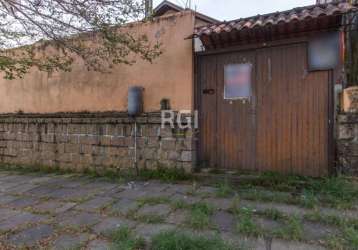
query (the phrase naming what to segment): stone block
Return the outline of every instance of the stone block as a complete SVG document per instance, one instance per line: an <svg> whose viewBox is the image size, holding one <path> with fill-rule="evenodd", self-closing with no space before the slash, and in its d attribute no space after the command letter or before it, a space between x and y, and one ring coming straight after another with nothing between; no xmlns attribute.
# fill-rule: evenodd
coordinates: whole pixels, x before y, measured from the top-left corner
<svg viewBox="0 0 358 250"><path fill-rule="evenodd" d="M195 143L194 140L191 138L179 138L178 140L177 138L176 150L177 150L181 151L179 150L192 151L194 148Z"/></svg>
<svg viewBox="0 0 358 250"><path fill-rule="evenodd" d="M7 147L7 142L5 141L0 141L0 147L2 148L3 147Z"/></svg>
<svg viewBox="0 0 358 250"><path fill-rule="evenodd" d="M152 137L156 137L160 136L160 126L156 125L148 125L143 127L143 136Z"/></svg>
<svg viewBox="0 0 358 250"><path fill-rule="evenodd" d="M133 228L136 224L136 222L121 218L112 217L104 219L101 223L100 223L96 225L93 229L95 233L109 237L115 231L122 227L124 227Z"/></svg>
<svg viewBox="0 0 358 250"><path fill-rule="evenodd" d="M153 170L157 169L159 166L159 164L157 160L146 160L145 167L146 169Z"/></svg>
<svg viewBox="0 0 358 250"><path fill-rule="evenodd" d="M169 138L173 137L173 129L169 126L165 126L164 128L160 128L160 136L164 138Z"/></svg>
<svg viewBox="0 0 358 250"><path fill-rule="evenodd" d="M142 152L144 159L151 160L153 160L157 158L157 150L154 148L144 148Z"/></svg>
<svg viewBox="0 0 358 250"><path fill-rule="evenodd" d="M80 154L92 154L92 145L80 144Z"/></svg>
<svg viewBox="0 0 358 250"><path fill-rule="evenodd" d="M67 144L63 143L57 143L56 146L56 151L58 154L62 154L65 153L65 145Z"/></svg>
<svg viewBox="0 0 358 250"><path fill-rule="evenodd" d="M65 153L78 153L79 155L80 151L80 146L79 144L75 144L67 143L69 144L65 144Z"/></svg>
<svg viewBox="0 0 358 250"><path fill-rule="evenodd" d="M94 145L99 144L99 136L93 135L88 135L86 136L80 136L80 144Z"/></svg>
<svg viewBox="0 0 358 250"><path fill-rule="evenodd" d="M54 126L54 133L58 135L63 133L62 126L63 125L55 123Z"/></svg>
<svg viewBox="0 0 358 250"><path fill-rule="evenodd" d="M27 229L11 236L8 242L11 244L15 245L20 248L27 246L25 247L35 246L36 242L41 240L47 238L53 234L54 232L53 228L49 225L44 224L31 228Z"/></svg>
<svg viewBox="0 0 358 250"><path fill-rule="evenodd" d="M107 151L108 156L119 156L122 152L121 148L117 147L109 147L108 146Z"/></svg>
<svg viewBox="0 0 358 250"><path fill-rule="evenodd" d="M92 147L92 155L99 155L103 154L103 150L104 150L101 146L97 146L95 145L93 146Z"/></svg>
<svg viewBox="0 0 358 250"><path fill-rule="evenodd" d="M55 133L55 127L54 123L49 123L45 126L47 126L47 133L51 133L51 134Z"/></svg>
<svg viewBox="0 0 358 250"><path fill-rule="evenodd" d="M104 146L110 146L111 144L111 136L105 135L104 136L100 136L100 144Z"/></svg>
<svg viewBox="0 0 358 250"><path fill-rule="evenodd" d="M124 136L129 137L127 136L132 136L133 134L133 129L131 125L124 125L123 128Z"/></svg>
<svg viewBox="0 0 358 250"><path fill-rule="evenodd" d="M95 117L88 114L81 117L69 117L49 118L45 117L8 119L0 124L0 152L3 156L3 162L26 164L35 164L58 165L75 170L94 165L99 168L105 165L120 168L127 168L132 167L134 152L133 124L131 119L124 117ZM160 123L148 123L148 116L143 116L138 125L137 129L138 162L141 168L149 168L153 169L159 166L176 167L189 166L191 158L183 152L190 152L194 149L190 138L173 138L172 129L168 126L162 129ZM348 145L341 149L346 152L355 149ZM155 117L160 118L160 114Z"/></svg>
<svg viewBox="0 0 358 250"><path fill-rule="evenodd" d="M91 165L93 162L93 158L91 154L84 154L80 156L80 163L84 165Z"/></svg>
<svg viewBox="0 0 358 250"><path fill-rule="evenodd" d="M111 140L110 145L113 146L124 147L126 144L126 139L125 137L121 137L115 136L116 137L112 137Z"/></svg>
<svg viewBox="0 0 358 250"><path fill-rule="evenodd" d="M189 139L195 137L195 129L187 129L185 132L185 137Z"/></svg>
<svg viewBox="0 0 358 250"><path fill-rule="evenodd" d="M69 135L68 138L69 139L68 142L72 144L79 144L80 142L79 138L81 137L79 135L71 134L73 135Z"/></svg>
<svg viewBox="0 0 358 250"><path fill-rule="evenodd" d="M103 156L102 162L103 166L109 166L109 167L114 165L114 161L115 161L113 157L111 156L105 156L104 158Z"/></svg>
<svg viewBox="0 0 358 250"><path fill-rule="evenodd" d="M180 152L176 151L169 151L168 154L167 159L170 160L175 160L175 161L179 159L180 157Z"/></svg>
<svg viewBox="0 0 358 250"><path fill-rule="evenodd" d="M6 156L15 157L17 156L17 150L14 148L6 148L4 153Z"/></svg>
<svg viewBox="0 0 358 250"><path fill-rule="evenodd" d="M50 152L55 152L57 149L57 144L53 143L40 143L40 149L41 151Z"/></svg>
<svg viewBox="0 0 358 250"><path fill-rule="evenodd" d="M104 158L106 157L99 155L94 155L92 156L93 160L92 163L94 164L92 165L99 166L103 166L104 164Z"/></svg>
<svg viewBox="0 0 358 250"><path fill-rule="evenodd" d="M71 153L64 153L57 156L58 157L58 161L61 162L66 163L70 163L72 159L71 157Z"/></svg>
<svg viewBox="0 0 358 250"><path fill-rule="evenodd" d="M177 149L176 148L176 140L174 139L168 139L166 138L161 141L161 149L164 150L168 151L173 150Z"/></svg>
<svg viewBox="0 0 358 250"><path fill-rule="evenodd" d="M140 148L146 148L147 146L148 138L144 137L138 137L137 140L137 147Z"/></svg>
<svg viewBox="0 0 358 250"><path fill-rule="evenodd" d="M56 154L55 152L47 151L42 151L40 154L40 158L43 160L52 160L56 158Z"/></svg>
<svg viewBox="0 0 358 250"><path fill-rule="evenodd" d="M180 163L176 161L165 160L161 160L159 161L159 165L160 167L169 168L174 168L178 167L178 163L179 165Z"/></svg>
<svg viewBox="0 0 358 250"><path fill-rule="evenodd" d="M116 135L116 128L115 124L108 124L107 127L107 135L113 136Z"/></svg>
<svg viewBox="0 0 358 250"><path fill-rule="evenodd" d="M123 137L125 136L125 132L124 125L122 124L116 124L116 128L115 133L114 135L116 136Z"/></svg>
<svg viewBox="0 0 358 250"><path fill-rule="evenodd" d="M68 133L71 134L80 134L81 132L81 125L79 124L69 124L68 127Z"/></svg>
<svg viewBox="0 0 358 250"><path fill-rule="evenodd" d="M181 162L183 163L179 163L181 164L181 168L187 173L192 173L194 169L194 165L193 162Z"/></svg>
<svg viewBox="0 0 358 250"><path fill-rule="evenodd" d="M8 132L4 134L4 139L7 140L16 140L16 134L9 132Z"/></svg>
<svg viewBox="0 0 358 250"><path fill-rule="evenodd" d="M85 135L88 133L88 125L86 124L81 124L80 127L80 134Z"/></svg>
<svg viewBox="0 0 358 250"><path fill-rule="evenodd" d="M134 137L125 137L125 145L123 146L128 147L133 147L134 145Z"/></svg>
<svg viewBox="0 0 358 250"><path fill-rule="evenodd" d="M344 90L343 93L342 100L343 98L343 103L342 108L343 106L343 111L347 113L358 113L358 86L354 86Z"/></svg>
<svg viewBox="0 0 358 250"><path fill-rule="evenodd" d="M74 153L72 154L71 155L71 163L76 164L81 164L81 155L79 154Z"/></svg>
<svg viewBox="0 0 358 250"><path fill-rule="evenodd" d="M354 126L350 124L342 124L338 125L338 139L341 140L354 139L355 133L354 133L355 131Z"/></svg>
<svg viewBox="0 0 358 250"><path fill-rule="evenodd" d="M157 159L160 160L167 160L168 158L168 151L164 151L163 149L159 149L157 152Z"/></svg>
<svg viewBox="0 0 358 250"><path fill-rule="evenodd" d="M193 152L191 151L183 151L181 154L181 156L180 160L184 162L191 162L193 158Z"/></svg>
<svg viewBox="0 0 358 250"><path fill-rule="evenodd" d="M161 124L162 119L161 116L151 116L147 118L148 122L148 123L157 124Z"/></svg>
<svg viewBox="0 0 358 250"><path fill-rule="evenodd" d="M69 136L65 134L58 134L57 133L56 138L57 143L68 143L69 141ZM34 134L35 136L37 135L35 134Z"/></svg>
<svg viewBox="0 0 358 250"><path fill-rule="evenodd" d="M160 141L158 137L148 137L147 140L147 145L145 146L150 147L154 147L159 148L160 146Z"/></svg>

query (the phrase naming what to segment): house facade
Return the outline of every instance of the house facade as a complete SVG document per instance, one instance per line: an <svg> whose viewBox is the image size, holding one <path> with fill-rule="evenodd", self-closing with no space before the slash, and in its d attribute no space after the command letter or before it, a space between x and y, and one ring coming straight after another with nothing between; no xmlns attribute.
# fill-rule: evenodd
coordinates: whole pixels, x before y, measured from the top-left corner
<svg viewBox="0 0 358 250"><path fill-rule="evenodd" d="M358 134L352 133L346 138L336 131L340 127L339 94L347 84L345 76L346 17L356 13L357 7L350 3L328 3L225 22L221 22L191 10L185 10L169 2L165 1L155 9L154 20L147 23L137 23L129 26L134 32L147 35L151 41L161 41L164 54L152 64L140 61L132 66L117 66L108 74L87 71L80 61L76 61L71 72L61 72L50 75L35 71L18 80L10 81L0 80L0 136L0 161L6 164L42 165L80 170L91 168L96 170L111 169L172 167L183 168L190 171L196 168L207 168L228 171L271 171L312 176L325 176L335 172L337 166L344 164L354 169L358 161L354 151L349 158L342 156L346 147L358 139ZM144 113L135 119L127 115L127 94L131 85L144 87L143 98ZM161 105L165 99L165 109L199 111L199 128L194 128L195 117L189 115L179 118L173 126L162 126ZM354 123L345 123L341 131L356 131ZM346 118L351 121L357 118Z"/></svg>
<svg viewBox="0 0 358 250"><path fill-rule="evenodd" d="M139 58L134 58L137 62L133 65L118 65L111 69L109 73L105 73L87 70L86 65L79 59L75 59L71 72L56 72L49 74L34 69L22 79L7 81L0 77L0 113L13 113L17 112L32 113L81 112L95 112L112 111L123 112L127 110L127 95L129 87L135 85L142 86L145 90L144 108L146 112L160 111L160 100L165 98L170 100L171 107L175 110L192 109L193 105L193 46L192 41L184 39L193 33L194 27L216 21L216 20L189 10L185 10L170 3L164 2L156 9L153 21L132 23L122 29L137 35L146 35L153 46L158 42L161 46L162 55L156 60L152 64Z"/></svg>

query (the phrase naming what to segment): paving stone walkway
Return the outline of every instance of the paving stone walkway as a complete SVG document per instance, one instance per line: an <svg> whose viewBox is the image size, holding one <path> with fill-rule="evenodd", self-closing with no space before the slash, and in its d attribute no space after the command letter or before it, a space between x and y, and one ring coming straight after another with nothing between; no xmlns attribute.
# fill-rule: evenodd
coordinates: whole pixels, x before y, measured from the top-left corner
<svg viewBox="0 0 358 250"><path fill-rule="evenodd" d="M236 197L218 198L216 188L206 186L198 187L190 183L170 184L157 181L120 183L115 183L101 179L95 179L83 176L44 174L39 175L0 171L0 249L19 249L24 247L38 249L111 249L112 244L110 234L114 231L123 226L133 229L135 233L150 242L151 237L163 231L172 230L188 231L209 237L217 234L226 241L246 249L301 249L308 250L325 249L327 239L339 233L336 228L318 223L311 223L303 221L303 237L298 240L288 240L283 237L273 237L257 238L239 233L237 229L237 219L232 212L234 204L242 208L249 208L256 212L276 209L289 216L294 215L300 218L311 211L295 206L285 204L265 203L243 200ZM188 221L191 211L190 207L196 204L209 204L213 209L209 217L209 224L200 229L191 227ZM271 218L257 216L253 219L260 227L268 231L283 228L282 223ZM358 213L355 209L344 213L331 209L322 209L322 213L357 218Z"/></svg>

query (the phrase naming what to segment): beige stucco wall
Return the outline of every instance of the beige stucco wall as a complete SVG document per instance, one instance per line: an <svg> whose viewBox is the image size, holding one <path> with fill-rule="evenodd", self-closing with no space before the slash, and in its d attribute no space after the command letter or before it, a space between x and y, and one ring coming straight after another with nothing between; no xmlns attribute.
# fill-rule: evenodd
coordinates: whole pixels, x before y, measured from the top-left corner
<svg viewBox="0 0 358 250"><path fill-rule="evenodd" d="M120 65L114 68L112 73L106 74L87 70L79 60L73 65L71 72L61 72L50 74L34 70L23 79L11 80L0 79L0 113L23 112L38 113L95 111L127 111L127 96L128 86L139 85L145 87L144 98L144 107L146 112L159 110L161 99L166 98L170 99L172 109L176 110L185 109L192 109L193 99L193 74L192 41L184 39L192 34L195 20L193 13L189 11L164 16L149 23L135 24L132 28L136 32L147 34L149 39L154 41L158 40L163 44L162 48L163 54L152 64L140 60L133 66Z"/></svg>

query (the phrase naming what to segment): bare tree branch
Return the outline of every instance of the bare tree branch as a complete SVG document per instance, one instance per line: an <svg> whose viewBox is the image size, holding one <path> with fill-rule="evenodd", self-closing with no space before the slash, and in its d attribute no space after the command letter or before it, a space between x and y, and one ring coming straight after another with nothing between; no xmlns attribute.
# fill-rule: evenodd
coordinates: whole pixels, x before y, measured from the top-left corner
<svg viewBox="0 0 358 250"><path fill-rule="evenodd" d="M122 28L126 23L141 20L144 12L144 5L143 0L21 0L0 0L0 72L4 73L6 79L12 79L24 76L32 66L41 70L50 72L57 70L70 70L75 57L81 58L85 63L88 69L104 72L108 72L110 68L117 64L135 64L134 55L138 55L141 59L151 62L161 54L159 41L154 44L150 43L146 37L130 33ZM49 45L58 49L57 53L39 53L39 48L45 49ZM20 49L13 49L20 46Z"/></svg>

